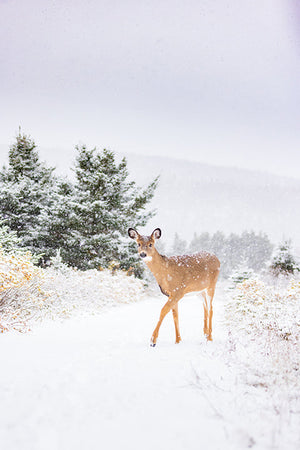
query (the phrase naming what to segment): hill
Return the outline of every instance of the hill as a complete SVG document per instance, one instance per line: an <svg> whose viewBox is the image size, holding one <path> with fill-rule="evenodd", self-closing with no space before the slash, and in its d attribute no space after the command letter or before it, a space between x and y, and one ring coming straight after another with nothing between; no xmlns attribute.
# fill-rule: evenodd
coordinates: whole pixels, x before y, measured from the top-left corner
<svg viewBox="0 0 300 450"><path fill-rule="evenodd" d="M183 238L190 241L194 233L222 231L227 234L234 232L239 233L245 230L261 231L266 232L275 244L283 238L291 238L296 247L300 249L300 238L299 234L300 212L298 206L300 202L300 180L282 177L267 173L233 168L212 166L200 163L161 157L153 157L134 155L127 155L129 169L132 177L139 184L145 184L155 176L160 174L160 181L158 189L152 204L157 210L157 216L147 225L147 231L157 226L161 227L164 233L164 241L172 242L175 231Z"/></svg>

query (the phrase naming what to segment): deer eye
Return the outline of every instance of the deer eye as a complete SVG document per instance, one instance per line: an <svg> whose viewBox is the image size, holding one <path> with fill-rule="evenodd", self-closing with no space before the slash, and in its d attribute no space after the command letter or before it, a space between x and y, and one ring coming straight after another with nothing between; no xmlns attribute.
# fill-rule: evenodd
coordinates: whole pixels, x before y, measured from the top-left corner
<svg viewBox="0 0 300 450"><path fill-rule="evenodd" d="M138 247L142 246L140 245L142 244L138 243Z"/></svg>
<svg viewBox="0 0 300 450"><path fill-rule="evenodd" d="M150 242L149 247L152 247L152 244Z"/></svg>

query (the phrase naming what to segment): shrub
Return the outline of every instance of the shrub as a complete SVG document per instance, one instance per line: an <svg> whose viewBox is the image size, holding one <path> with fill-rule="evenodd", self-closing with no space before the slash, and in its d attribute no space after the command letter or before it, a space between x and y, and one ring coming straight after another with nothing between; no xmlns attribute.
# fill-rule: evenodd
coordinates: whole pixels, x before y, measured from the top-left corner
<svg viewBox="0 0 300 450"><path fill-rule="evenodd" d="M280 338L293 340L294 342L300 340L300 310L299 306L300 298L300 281L294 278L291 279L287 288L281 290L277 290L273 287L267 285L256 277L242 282L237 285L227 306L227 318L233 321L237 330L253 334L254 336L261 335L266 332L270 331L275 335Z"/></svg>
<svg viewBox="0 0 300 450"><path fill-rule="evenodd" d="M289 241L285 241L279 246L275 252L270 268L272 273L276 276L282 274L286 275L293 274L300 271L300 269L291 251L291 244Z"/></svg>
<svg viewBox="0 0 300 450"><path fill-rule="evenodd" d="M16 330L22 332L28 331L30 327L45 320L54 319L64 319L77 314L94 314L106 308L118 304L136 301L142 297L144 288L143 282L133 277L128 276L126 271L105 269L101 271L95 269L84 271L69 268L61 263L59 255L55 258L56 266L44 270L33 265L30 253L22 256L6 255L1 251L0 259L0 331Z"/></svg>

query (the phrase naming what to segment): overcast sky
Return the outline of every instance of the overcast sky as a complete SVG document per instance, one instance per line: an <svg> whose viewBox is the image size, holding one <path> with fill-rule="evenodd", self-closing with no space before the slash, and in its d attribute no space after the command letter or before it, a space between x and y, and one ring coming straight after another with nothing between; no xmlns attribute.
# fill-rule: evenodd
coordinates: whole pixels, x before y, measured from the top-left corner
<svg viewBox="0 0 300 450"><path fill-rule="evenodd" d="M13 142L19 126L34 138L39 147L53 153L48 159L67 164L76 144L85 143L89 146L106 147L116 151L171 156L221 165L251 168L300 177L300 1L294 0L45 0L0 0L0 141L2 151Z"/></svg>

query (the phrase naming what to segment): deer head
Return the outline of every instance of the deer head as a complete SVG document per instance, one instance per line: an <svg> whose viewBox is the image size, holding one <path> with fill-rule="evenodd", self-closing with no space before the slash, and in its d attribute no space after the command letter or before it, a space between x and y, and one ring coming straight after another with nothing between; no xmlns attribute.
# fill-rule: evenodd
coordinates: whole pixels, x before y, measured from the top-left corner
<svg viewBox="0 0 300 450"><path fill-rule="evenodd" d="M138 252L140 257L146 262L148 262L152 260L152 258L156 251L155 246L155 241L161 237L161 232L160 228L156 228L150 236L143 236L138 233L135 229L131 228L128 229L128 234L130 238L136 240L138 247Z"/></svg>

